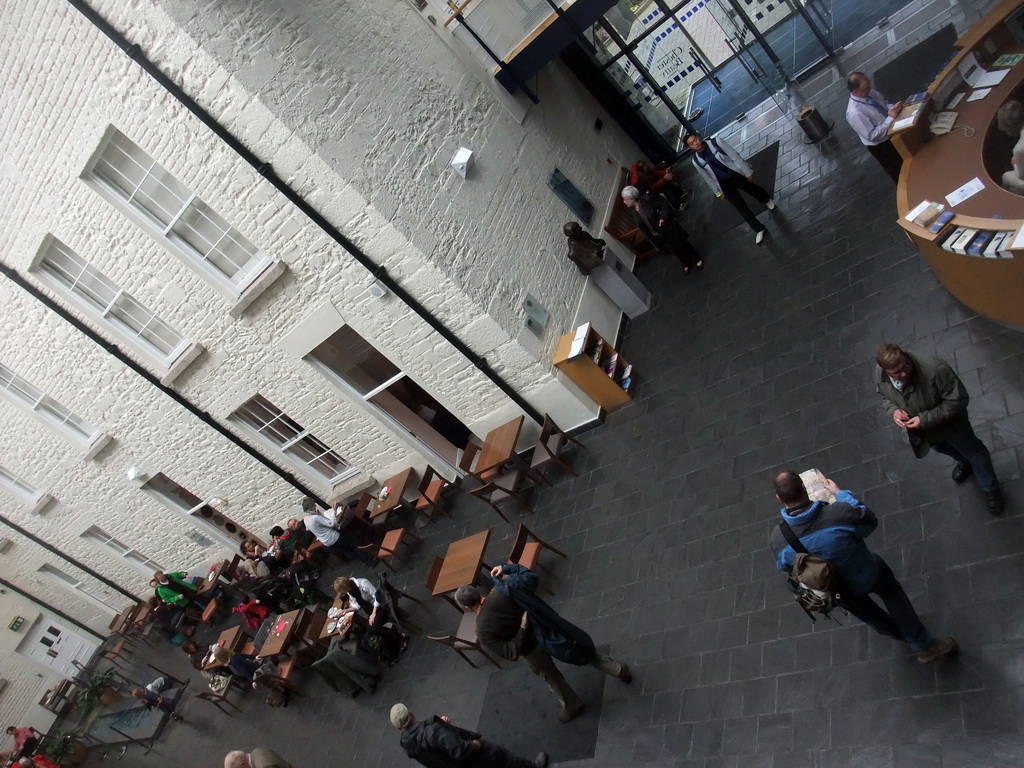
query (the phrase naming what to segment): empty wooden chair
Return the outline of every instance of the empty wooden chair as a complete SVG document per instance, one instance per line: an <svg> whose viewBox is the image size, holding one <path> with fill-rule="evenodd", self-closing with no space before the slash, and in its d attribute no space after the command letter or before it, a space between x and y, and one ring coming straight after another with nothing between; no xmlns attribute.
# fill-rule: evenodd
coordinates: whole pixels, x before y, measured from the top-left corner
<svg viewBox="0 0 1024 768"><path fill-rule="evenodd" d="M434 511L449 513L447 501L442 497L445 490L455 484L442 476L429 464L418 486L418 495L415 505L415 511L426 516L429 520L433 520Z"/></svg>
<svg viewBox="0 0 1024 768"><path fill-rule="evenodd" d="M528 505L518 489L523 477L523 470L515 468L492 477L479 487L468 491L468 493L486 502L505 522L510 522L499 506L513 499L524 511L532 513L532 508Z"/></svg>
<svg viewBox="0 0 1024 768"><path fill-rule="evenodd" d="M459 468L468 474L472 474L478 453L481 449L480 445L473 443L469 443L464 450L461 451L458 460L458 464Z"/></svg>
<svg viewBox="0 0 1024 768"><path fill-rule="evenodd" d="M227 714L232 714L227 710L221 705L225 703L236 710L241 713L241 709L227 698L227 694L231 691L233 685L229 684L222 692L216 693L210 690L205 690L194 694L195 698L201 700L211 702L219 709Z"/></svg>
<svg viewBox="0 0 1024 768"><path fill-rule="evenodd" d="M386 567L394 573L395 569L390 560L394 559L406 566L408 562L400 556L399 549L403 543L408 545L408 539L415 541L421 541L421 539L409 529L399 528L387 531L379 544L367 545L359 548L375 551L377 556Z"/></svg>
<svg viewBox="0 0 1024 768"><path fill-rule="evenodd" d="M562 557L567 558L565 553L537 537L533 532L524 525L520 524L509 555L508 561L535 570L539 564L539 557L542 550L547 549Z"/></svg>
<svg viewBox="0 0 1024 768"><path fill-rule="evenodd" d="M468 663L473 667L477 667L466 654L466 650L473 650L479 653L488 661L496 667L502 667L483 647L479 642L476 635L476 613L464 612L457 630L454 635L428 636L429 639L450 647L456 652Z"/></svg>
<svg viewBox="0 0 1024 768"><path fill-rule="evenodd" d="M119 668L124 668L119 659L127 659L126 657L131 656L131 652L126 646L126 640L122 639L115 644L112 648L102 652L100 657L110 661Z"/></svg>
<svg viewBox="0 0 1024 768"><path fill-rule="evenodd" d="M582 443L559 428L547 413L544 419L541 433L534 448L530 464L531 472L550 485L551 481L546 477L545 468L553 463L573 475L579 475L563 458L562 454L570 442L582 447Z"/></svg>

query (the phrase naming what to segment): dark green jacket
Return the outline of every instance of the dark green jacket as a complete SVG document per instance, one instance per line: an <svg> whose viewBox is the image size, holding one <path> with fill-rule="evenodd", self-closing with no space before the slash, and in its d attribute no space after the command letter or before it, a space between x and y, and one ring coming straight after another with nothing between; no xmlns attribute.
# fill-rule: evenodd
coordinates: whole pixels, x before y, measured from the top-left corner
<svg viewBox="0 0 1024 768"><path fill-rule="evenodd" d="M945 441L970 428L967 412L969 396L962 382L948 364L942 360L904 351L913 365L913 374L903 392L898 391L883 370L876 366L875 373L876 390L879 395L890 422L896 410L902 409L912 417L920 416L922 427L916 430L906 430L909 441L916 456L920 458L927 454L933 444Z"/></svg>

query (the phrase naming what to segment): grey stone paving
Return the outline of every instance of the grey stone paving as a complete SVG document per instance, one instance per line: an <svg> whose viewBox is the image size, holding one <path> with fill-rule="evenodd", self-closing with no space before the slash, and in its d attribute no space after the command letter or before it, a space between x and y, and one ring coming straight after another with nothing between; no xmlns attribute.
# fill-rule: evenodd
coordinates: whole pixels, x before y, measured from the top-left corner
<svg viewBox="0 0 1024 768"><path fill-rule="evenodd" d="M1024 453L1024 335L980 318L948 296L894 222L893 185L842 125L837 100L828 108L839 121L835 139L823 147L804 147L797 126L783 121L757 142L782 140L776 213L764 215L772 234L758 247L745 225L714 238L700 238L709 266L684 280L674 259L656 258L639 271L656 296L652 311L628 324L621 347L641 377L635 401L583 436L587 449L575 455L580 477L557 475L556 485L534 492L535 516L514 515L570 555L552 564L553 604L635 668L632 686L606 681L594 759L559 765L598 768L638 765L713 768L1008 766L1024 765L1024 617L1018 597L1024 587L1024 491L1019 477ZM241 699L244 714L228 717L201 701L188 702L185 723L173 725L148 757L131 747L121 765L215 766L228 749L273 746L300 768L315 766L406 766L385 713L399 699L421 714L447 714L468 728L477 725L490 676L508 672L471 668L450 651L417 635L408 653L373 695L344 699L303 671L297 677L306 694L285 709L268 709L256 693ZM849 619L841 626L812 626L787 593L765 546L778 507L769 489L773 470L819 466L874 509L882 522L868 543L888 560L933 632L956 635L963 651L955 661L920 667L902 646ZM971 420L990 448L1008 496L1008 512L999 520L988 515L976 485L953 486L948 460L936 455L916 461L877 406L870 381L873 349L885 339L944 357L956 367L972 395ZM411 568L394 579L420 595L428 559L460 536L491 526L490 561L502 559L514 531L480 502L459 497L452 516L429 527ZM426 634L454 629L458 616L448 604L429 601L415 612ZM183 657L165 648L153 652L158 665L184 674ZM710 201L697 189L694 216Z"/></svg>

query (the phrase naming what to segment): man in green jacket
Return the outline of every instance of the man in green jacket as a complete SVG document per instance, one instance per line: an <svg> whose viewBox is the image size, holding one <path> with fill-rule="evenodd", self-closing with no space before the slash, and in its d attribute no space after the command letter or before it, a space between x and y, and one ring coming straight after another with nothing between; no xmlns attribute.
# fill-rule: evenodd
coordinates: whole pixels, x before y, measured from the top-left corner
<svg viewBox="0 0 1024 768"><path fill-rule="evenodd" d="M154 574L154 578L149 584L155 588L157 596L167 604L183 608L194 602L198 589L188 581L186 572L177 572L166 574L158 570Z"/></svg>
<svg viewBox="0 0 1024 768"><path fill-rule="evenodd" d="M912 449L918 458L925 456L931 448L954 459L953 480L958 485L974 474L986 497L990 514L999 515L1004 512L1004 500L988 449L974 432L967 414L969 396L961 380L945 361L906 351L893 343L885 343L877 350L875 378L876 390L889 417L906 432Z"/></svg>

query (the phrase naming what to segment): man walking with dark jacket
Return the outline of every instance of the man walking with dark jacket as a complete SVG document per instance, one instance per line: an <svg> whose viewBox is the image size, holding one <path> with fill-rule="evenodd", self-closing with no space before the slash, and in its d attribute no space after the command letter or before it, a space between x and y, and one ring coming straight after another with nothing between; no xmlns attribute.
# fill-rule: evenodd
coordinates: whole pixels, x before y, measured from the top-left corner
<svg viewBox="0 0 1024 768"><path fill-rule="evenodd" d="M920 663L929 663L956 651L956 642L950 637L933 639L924 627L905 592L886 562L868 549L864 540L878 525L876 515L846 490L842 490L831 480L826 480L825 488L837 498L834 503L810 500L805 485L797 473L786 470L777 475L774 482L776 497L784 506L781 512L782 521L789 525L807 551L829 561L838 572L840 583L840 605L878 633L906 642L915 653ZM780 526L775 526L768 541L778 570L790 572L797 552L788 544ZM884 610L870 597L872 593L877 595L885 606Z"/></svg>
<svg viewBox="0 0 1024 768"><path fill-rule="evenodd" d="M511 662L523 657L534 674L542 678L561 703L558 719L566 723L582 713L585 704L556 666L552 657L577 666L590 665L626 683L632 682L632 675L627 665L598 651L588 634L563 618L535 594L538 580L536 572L517 564L508 564L491 569L494 588L486 597L474 586L468 585L457 588L455 601L466 610L477 613L476 630L480 643Z"/></svg>
<svg viewBox="0 0 1024 768"><path fill-rule="evenodd" d="M953 482L960 484L974 474L987 500L989 513L1000 516L1004 510L1004 498L987 448L974 432L969 420L967 411L969 396L961 380L947 363L939 359L909 352L892 343L885 343L877 350L875 378L876 390L889 417L904 430L916 457L924 457L931 448L954 459Z"/></svg>
<svg viewBox="0 0 1024 768"><path fill-rule="evenodd" d="M447 716L433 716L423 721L417 721L414 714L403 703L397 703L391 708L390 719L393 726L403 732L399 743L409 756L428 768L545 768L548 763L548 755L541 751L533 761L518 756L498 745L482 739L480 734L455 726Z"/></svg>

